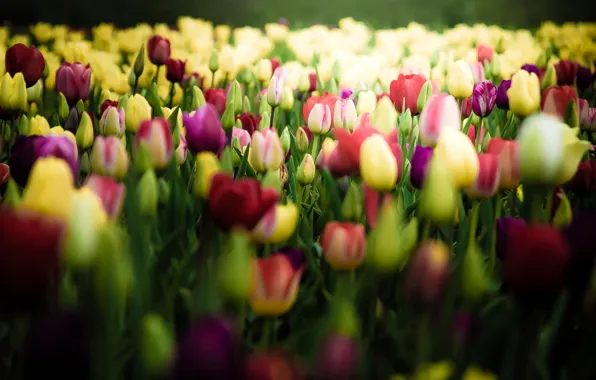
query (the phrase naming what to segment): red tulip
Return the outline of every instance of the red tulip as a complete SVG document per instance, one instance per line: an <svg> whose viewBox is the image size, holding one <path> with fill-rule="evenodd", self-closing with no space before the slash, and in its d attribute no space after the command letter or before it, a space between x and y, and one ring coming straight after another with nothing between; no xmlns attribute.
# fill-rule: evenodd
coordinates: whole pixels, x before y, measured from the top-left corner
<svg viewBox="0 0 596 380"><path fill-rule="evenodd" d="M479 173L472 187L468 188L465 190L467 194L474 198L487 199L493 196L498 190L500 182L500 177L499 156L495 154L487 153L478 154L479 166Z"/></svg>
<svg viewBox="0 0 596 380"><path fill-rule="evenodd" d="M0 185L1 185L8 181L8 180L10 176L10 167L7 165L3 163L1 163L0 166Z"/></svg>
<svg viewBox="0 0 596 380"><path fill-rule="evenodd" d="M226 97L225 90L220 88L210 88L205 91L205 100L216 108L218 113L221 118L226 108Z"/></svg>
<svg viewBox="0 0 596 380"><path fill-rule="evenodd" d="M275 58L269 58L269 60L271 63L272 71L270 72L275 73L276 70L281 64L279 60Z"/></svg>
<svg viewBox="0 0 596 380"><path fill-rule="evenodd" d="M559 87L549 87L544 90L542 94L541 105L542 111L558 117L562 120L564 117L566 108L570 102L577 102L578 96L576 89L570 86L561 86Z"/></svg>
<svg viewBox="0 0 596 380"><path fill-rule="evenodd" d="M167 39L157 35L150 37L147 44L148 54L149 60L154 64L158 66L164 65L170 57L170 41Z"/></svg>
<svg viewBox="0 0 596 380"><path fill-rule="evenodd" d="M474 145L476 141L476 127L470 123L467 134ZM484 140L486 133L486 129L483 127L481 127L479 137L478 135L479 142L481 145Z"/></svg>
<svg viewBox="0 0 596 380"><path fill-rule="evenodd" d="M76 104L79 100L86 101L89 94L91 73L89 65L85 66L78 62L72 63L64 62L60 68L56 71L56 90L64 95L68 103L72 106Z"/></svg>
<svg viewBox="0 0 596 380"><path fill-rule="evenodd" d="M518 143L514 140L505 140L501 138L492 138L488 143L486 150L486 153L491 153L499 156L500 178L500 183L499 187L502 189L513 189L518 186L521 180L521 175L518 158Z"/></svg>
<svg viewBox="0 0 596 380"><path fill-rule="evenodd" d="M491 46L484 44L479 43L476 48L477 52L477 60L480 62L491 62L494 53L494 49Z"/></svg>
<svg viewBox="0 0 596 380"><path fill-rule="evenodd" d="M364 260L366 247L366 241L364 228L363 224L346 222L345 223L332 221L326 224L320 239L320 243L322 248L325 259L334 269L343 270L349 270L357 268Z"/></svg>
<svg viewBox="0 0 596 380"><path fill-rule="evenodd" d="M248 230L252 230L270 208L274 206L279 199L279 194L274 189L262 189L260 183L254 179L244 179L236 181L226 174L218 173L212 177L209 193L209 206L212 218L217 226L224 230L228 230L235 226L242 226Z"/></svg>
<svg viewBox="0 0 596 380"><path fill-rule="evenodd" d="M310 73L309 74L309 82L310 86L309 88L309 92L312 92L316 90L317 88L317 74L314 72Z"/></svg>
<svg viewBox="0 0 596 380"><path fill-rule="evenodd" d="M417 105L418 98L422 87L426 81L425 75L419 74L412 74L408 75L400 74L397 79L392 81L390 85L390 97L396 108L400 112L404 112L408 108L413 115L417 115L419 112Z"/></svg>
<svg viewBox="0 0 596 380"><path fill-rule="evenodd" d="M363 184L364 205L364 209L367 223L371 228L375 228L377 221L378 221L379 211L384 204L391 201L391 193L386 193L382 195L378 192L372 189L365 184Z"/></svg>
<svg viewBox="0 0 596 380"><path fill-rule="evenodd" d="M262 352L254 354L248 358L245 365L244 380L303 380L304 376L302 372L301 367L297 360L285 353L280 351L270 351L268 352Z"/></svg>
<svg viewBox="0 0 596 380"><path fill-rule="evenodd" d="M184 77L185 73L186 61L178 60L169 58L165 63L166 67L166 76L167 80L173 83L177 83L181 82Z"/></svg>
<svg viewBox="0 0 596 380"><path fill-rule="evenodd" d="M508 288L516 297L530 301L538 301L549 300L556 296L563 286L566 271L566 267L571 255L570 249L561 232L548 225L534 225L509 231L504 265L505 281Z"/></svg>
<svg viewBox="0 0 596 380"><path fill-rule="evenodd" d="M360 164L360 148L365 139L374 134L378 134L379 131L371 127L360 127L350 134L347 130L339 128L332 130L338 142L338 144L329 158L328 167L331 173L337 177L354 174L359 172Z"/></svg>
<svg viewBox="0 0 596 380"><path fill-rule="evenodd" d="M334 126L334 114L335 104L338 99L340 99L337 95L325 94L321 97L315 96L311 96L313 97L308 98L304 105L302 110L303 114L304 120L308 121L309 116L315 104L320 103L327 105L329 107L331 114L330 118L331 120L331 128L335 127Z"/></svg>
<svg viewBox="0 0 596 380"><path fill-rule="evenodd" d="M576 79L578 68L578 63L573 61L567 60L561 60L556 64L554 65L556 73L557 81L558 86L566 85L573 85Z"/></svg>
<svg viewBox="0 0 596 380"><path fill-rule="evenodd" d="M243 113L238 117L236 117L236 119L241 121L242 127L242 129L246 130L251 136L258 128L259 123L261 119L261 115L256 117L251 113Z"/></svg>
<svg viewBox="0 0 596 380"><path fill-rule="evenodd" d="M0 241L0 310L27 310L38 307L46 300L48 293L55 289L59 272L60 256L60 246L63 230L63 224L55 220L32 213L13 210L7 207L0 207L0 231L2 231L2 237Z"/></svg>
<svg viewBox="0 0 596 380"><path fill-rule="evenodd" d="M23 44L18 43L6 50L5 59L5 63L6 71L12 76L19 72L23 73L27 88L32 86L42 77L45 67L45 60L42 53L35 46L28 47Z"/></svg>
<svg viewBox="0 0 596 380"><path fill-rule="evenodd" d="M463 118L467 118L471 115L472 111L472 97L470 97L462 100L461 107L461 115Z"/></svg>

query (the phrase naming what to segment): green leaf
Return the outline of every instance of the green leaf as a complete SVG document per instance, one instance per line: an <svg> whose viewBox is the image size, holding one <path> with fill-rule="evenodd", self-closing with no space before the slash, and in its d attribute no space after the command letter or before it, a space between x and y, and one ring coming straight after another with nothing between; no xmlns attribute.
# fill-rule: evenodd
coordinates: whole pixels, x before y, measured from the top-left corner
<svg viewBox="0 0 596 380"><path fill-rule="evenodd" d="M323 180L325 184L325 188L328 195L328 200L331 204L332 213L332 217L339 221L343 220L341 209L341 201L336 181L332 177L328 170L323 170L322 173Z"/></svg>
<svg viewBox="0 0 596 380"><path fill-rule="evenodd" d="M238 149L236 149L236 152L242 157L237 174L237 178L241 178L245 177L247 170L249 166L248 162L248 158L251 147L249 144L245 149L244 154Z"/></svg>
<svg viewBox="0 0 596 380"><path fill-rule="evenodd" d="M289 179L288 177L289 189L289 196L291 200L295 203L297 203L298 199L296 177L296 169L295 164L294 157L290 157L289 163L288 166L288 173ZM298 205L300 210L301 209L301 205Z"/></svg>

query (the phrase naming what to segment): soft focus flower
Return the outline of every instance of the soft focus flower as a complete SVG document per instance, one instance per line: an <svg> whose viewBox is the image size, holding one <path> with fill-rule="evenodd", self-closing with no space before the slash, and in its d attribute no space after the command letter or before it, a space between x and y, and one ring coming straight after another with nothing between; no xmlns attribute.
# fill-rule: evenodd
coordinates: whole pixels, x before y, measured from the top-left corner
<svg viewBox="0 0 596 380"><path fill-rule="evenodd" d="M484 67L482 63L480 62L474 62L469 65L474 81L474 84L478 84L483 82L485 80L484 71Z"/></svg>
<svg viewBox="0 0 596 380"><path fill-rule="evenodd" d="M166 76L167 80L173 83L180 83L183 78L185 73L186 61L178 60L169 58L165 63L166 67Z"/></svg>
<svg viewBox="0 0 596 380"><path fill-rule="evenodd" d="M252 236L255 241L264 244L277 244L285 241L291 237L295 230L298 222L299 212L298 208L294 203L289 203L285 205L276 205L275 207L271 207L263 216L252 231Z"/></svg>
<svg viewBox="0 0 596 380"><path fill-rule="evenodd" d="M125 114L123 108L118 108L114 106L108 106L103 112L99 124L99 129L101 134L104 135L122 136L124 134L126 126L125 121Z"/></svg>
<svg viewBox="0 0 596 380"><path fill-rule="evenodd" d="M79 100L86 101L89 94L91 74L91 70L89 65L83 65L78 62L72 63L64 62L60 67L56 73L56 90L64 95L70 106L75 105Z"/></svg>
<svg viewBox="0 0 596 380"><path fill-rule="evenodd" d="M237 116L237 120L240 120L243 129L247 131L251 136L258 128L259 123L261 119L261 115L256 117L251 113L242 113L238 118Z"/></svg>
<svg viewBox="0 0 596 380"><path fill-rule="evenodd" d="M478 154L479 170L478 176L472 186L465 189L467 194L475 198L487 199L493 196L498 190L500 182L500 177L499 156L495 154L487 153Z"/></svg>
<svg viewBox="0 0 596 380"><path fill-rule="evenodd" d="M461 104L460 109L462 118L469 118L472 113L472 103L473 98L469 97L461 100Z"/></svg>
<svg viewBox="0 0 596 380"><path fill-rule="evenodd" d="M523 229L527 227L526 221L520 218L504 217L496 220L496 230L497 234L496 247L496 252L498 257L503 260L505 259L509 237L512 231L519 229Z"/></svg>
<svg viewBox="0 0 596 380"><path fill-rule="evenodd" d="M127 100L125 108L125 118L126 130L132 132L136 132L140 125L143 120L151 119L151 114L152 112L151 107L148 102L143 96L139 94L135 94Z"/></svg>
<svg viewBox="0 0 596 380"><path fill-rule="evenodd" d="M519 166L518 151L518 143L514 140L506 140L499 138L492 138L489 142L486 148L486 153L495 154L499 156L500 180L499 188L504 189L513 189L517 187L521 180L521 175Z"/></svg>
<svg viewBox="0 0 596 380"><path fill-rule="evenodd" d="M331 129L332 117L330 108L327 104L321 103L316 103L313 107L308 117L308 126L311 132L318 135L325 134Z"/></svg>
<svg viewBox="0 0 596 380"><path fill-rule="evenodd" d="M296 359L285 352L280 350L268 350L254 353L246 359L242 379L249 380L304 380L304 376L301 365Z"/></svg>
<svg viewBox="0 0 596 380"><path fill-rule="evenodd" d="M523 228L510 229L504 263L505 282L508 290L517 297L529 301L535 301L552 300L562 288L568 262L571 254L570 249L561 232L549 226L541 225L536 225Z"/></svg>
<svg viewBox="0 0 596 380"><path fill-rule="evenodd" d="M298 182L302 185L307 185L312 183L315 177L316 171L315 164L313 159L311 155L308 153L304 155L304 156L300 164L297 169L296 177Z"/></svg>
<svg viewBox="0 0 596 380"><path fill-rule="evenodd" d="M460 188L464 188L472 186L478 177L479 167L478 156L474 147L467 135L460 131L455 129L447 129L441 134L433 154L434 159L441 160L444 166L450 173L456 186Z"/></svg>
<svg viewBox="0 0 596 380"><path fill-rule="evenodd" d="M19 72L12 78L8 72L2 78L0 85L0 109L7 111L21 111L26 109L27 105L27 94L25 81L23 75Z"/></svg>
<svg viewBox="0 0 596 380"><path fill-rule="evenodd" d="M129 164L129 158L125 147L120 138L113 136L109 136L105 137L101 136L96 136L91 152L90 157L91 168L92 172L105 176L113 177L119 179L123 179L128 170Z"/></svg>
<svg viewBox="0 0 596 380"><path fill-rule="evenodd" d="M10 74L13 78L18 71L23 75L27 87L30 87L36 84L42 76L45 68L45 60L43 55L35 46L28 47L21 43L17 43L6 50L5 60L6 72Z"/></svg>
<svg viewBox="0 0 596 380"><path fill-rule="evenodd" d="M154 65L160 66L165 64L170 57L170 42L169 40L158 35L150 37L147 43L147 51L149 59Z"/></svg>
<svg viewBox="0 0 596 380"><path fill-rule="evenodd" d="M196 161L196 174L194 186L194 192L201 198L206 199L209 193L211 184L211 180L215 174L219 172L221 168L220 169L219 161L214 153L206 151L197 154Z"/></svg>
<svg viewBox="0 0 596 380"><path fill-rule="evenodd" d="M360 150L360 173L364 182L373 189L380 192L392 190L397 182L400 170L397 160L392 151L392 149L382 135L375 134L367 138L362 144Z"/></svg>
<svg viewBox="0 0 596 380"><path fill-rule="evenodd" d="M276 191L268 189L262 189L260 183L253 179L243 179L235 182L229 175L217 173L212 177L209 193L209 205L212 216L215 223L221 229L228 230L235 226L241 226L251 231L263 217L276 203L279 199L279 195Z"/></svg>
<svg viewBox="0 0 596 380"><path fill-rule="evenodd" d="M125 191L125 186L121 184L109 177L105 177L94 174L91 174L84 183L83 187L87 187L95 193L101 202L106 213L111 219L116 220L119 216L123 206Z"/></svg>
<svg viewBox="0 0 596 380"><path fill-rule="evenodd" d="M440 297L444 292L450 268L450 252L448 247L440 241L428 241L416 250L407 270L404 287L407 297L415 303L421 305L432 305L437 303Z"/></svg>
<svg viewBox="0 0 596 380"><path fill-rule="evenodd" d="M332 334L324 339L319 347L319 353L317 357L316 378L323 380L350 379L356 378L361 362L360 344L358 340L339 334Z"/></svg>
<svg viewBox="0 0 596 380"><path fill-rule="evenodd" d="M449 65L446 78L447 82L447 88L450 94L456 98L466 98L472 95L474 83L474 78L469 65L464 60L459 60Z"/></svg>
<svg viewBox="0 0 596 380"><path fill-rule="evenodd" d="M374 119L373 123L377 129L386 135L391 133L396 130L398 116L393 104L388 96L383 96L378 103L374 113Z"/></svg>
<svg viewBox="0 0 596 380"><path fill-rule="evenodd" d="M420 130L420 138L422 143L427 146L433 147L436 145L440 135L445 129L454 129L459 130L461 127L461 117L459 107L454 97L446 94L440 94L431 97L425 106L420 116L419 126Z"/></svg>
<svg viewBox="0 0 596 380"><path fill-rule="evenodd" d="M472 98L472 107L474 114L481 117L485 117L489 115L492 111L496 102L497 90L490 81L486 81L476 84L475 83Z"/></svg>
<svg viewBox="0 0 596 380"><path fill-rule="evenodd" d="M269 86L267 90L267 101L270 106L273 107L279 106L283 100L285 83L284 82L283 71L279 69L276 69L269 83Z"/></svg>
<svg viewBox="0 0 596 380"><path fill-rule="evenodd" d="M225 132L222 127L220 119L217 113L217 109L212 104L206 104L197 110L193 116L183 113L183 121L186 132L187 143L190 150L194 153L205 151L209 151L217 154L222 150L225 145L226 139Z"/></svg>
<svg viewBox="0 0 596 380"><path fill-rule="evenodd" d="M335 104L334 111L334 124L336 128L343 128L348 130L353 131L356 125L357 119L357 115L356 108L354 102L350 99L338 99Z"/></svg>
<svg viewBox="0 0 596 380"><path fill-rule="evenodd" d="M489 45L488 45L480 43L476 45L477 59L478 61L483 63L487 62L491 62L494 53L494 49Z"/></svg>
<svg viewBox="0 0 596 380"><path fill-rule="evenodd" d="M591 88L594 81L590 68L584 66L578 65L576 77L576 84L579 90L585 90Z"/></svg>
<svg viewBox="0 0 596 380"><path fill-rule="evenodd" d="M357 129L351 134L345 130L341 129L334 129L333 133L337 141L329 153L328 144L323 148L319 157L324 156L321 160L325 161L325 167L329 169L332 174L337 177L359 173L360 167L360 149L362 144L368 137L380 133L375 128L365 126ZM328 142L333 140L324 140Z"/></svg>
<svg viewBox="0 0 596 380"><path fill-rule="evenodd" d="M534 113L539 110L541 96L539 79L535 74L531 74L524 70L520 70L514 74L511 80L511 85L507 92L507 96L509 100L509 107L514 114L525 117Z"/></svg>
<svg viewBox="0 0 596 380"><path fill-rule="evenodd" d="M377 101L376 97L373 91L361 91L358 95L358 99L356 107L357 107L357 111L359 115L366 113L373 113L376 107Z"/></svg>
<svg viewBox="0 0 596 380"><path fill-rule="evenodd" d="M498 90L497 88L496 103L497 107L503 110L509 110L509 98L507 92L511 86L511 80L503 80L499 85Z"/></svg>
<svg viewBox="0 0 596 380"><path fill-rule="evenodd" d="M174 150L172 138L172 133L169 121L163 118L156 118L152 120L146 120L141 123L135 135L135 153L143 143L150 154L151 163L151 167L155 169L162 169L166 167L170 161Z"/></svg>
<svg viewBox="0 0 596 380"><path fill-rule="evenodd" d="M555 66L556 73L557 79L557 85L561 86L564 85L574 85L576 78L577 74L578 66L577 62L575 62L568 60L560 60Z"/></svg>
<svg viewBox="0 0 596 380"><path fill-rule="evenodd" d="M295 269L288 257L280 253L276 253L266 258L253 258L252 265L253 274L252 279L252 290L248 302L251 308L257 315L270 316L279 316L287 313L294 304L296 300L300 281L304 270L304 266Z"/></svg>
<svg viewBox="0 0 596 380"><path fill-rule="evenodd" d="M257 80L261 82L269 81L273 73L271 60L267 59L261 59L256 63L253 71Z"/></svg>
<svg viewBox="0 0 596 380"><path fill-rule="evenodd" d="M316 104L320 104L327 105L330 111L330 125L329 129L333 127L335 106L336 103L339 98L338 96L326 93L322 96L312 96L307 99L303 107L302 112L304 120L308 122L311 113ZM376 105L376 99L375 102Z"/></svg>
<svg viewBox="0 0 596 380"><path fill-rule="evenodd" d="M364 259L366 251L366 244L364 227L363 224L346 222L345 223L332 221L327 223L321 237L320 242L325 259L335 270L350 270L358 267Z"/></svg>
<svg viewBox="0 0 596 380"><path fill-rule="evenodd" d="M528 72L529 73L534 73L536 76L540 77L540 72L539 68L535 65L531 64L524 64L523 66L522 64L521 70L524 70Z"/></svg>
<svg viewBox="0 0 596 380"><path fill-rule="evenodd" d="M36 115L29 120L29 129L27 135L31 136L35 135L42 136L49 134L50 128L48 121L42 115Z"/></svg>
<svg viewBox="0 0 596 380"><path fill-rule="evenodd" d="M433 148L420 146L416 146L412 155L411 161L410 176L410 181L413 186L418 189L422 188L433 153Z"/></svg>
<svg viewBox="0 0 596 380"><path fill-rule="evenodd" d="M408 75L400 74L397 79L391 82L390 89L390 94L391 100L399 113L404 112L408 108L413 115L417 115L419 112L417 105L419 95L422 87L426 81L425 75L417 74L412 74Z"/></svg>
<svg viewBox="0 0 596 380"><path fill-rule="evenodd" d="M285 156L280 139L275 130L266 128L262 131L255 131L252 136L251 143L251 147L248 158L251 166L258 172L265 172L271 170L277 170L282 165Z"/></svg>
<svg viewBox="0 0 596 380"><path fill-rule="evenodd" d="M576 89L574 87L566 86L562 86L558 87L549 87L542 92L541 108L544 113L550 114L556 116L562 121L564 118L566 109L570 102L578 102L578 97Z"/></svg>

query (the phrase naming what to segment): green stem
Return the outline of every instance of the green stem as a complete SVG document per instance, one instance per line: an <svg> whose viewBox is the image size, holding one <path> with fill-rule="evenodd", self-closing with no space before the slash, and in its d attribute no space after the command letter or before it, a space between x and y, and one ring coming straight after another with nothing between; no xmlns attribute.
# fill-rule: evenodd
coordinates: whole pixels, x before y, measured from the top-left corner
<svg viewBox="0 0 596 380"><path fill-rule="evenodd" d="M467 248L471 247L475 240L476 236L476 231L478 222L479 206L479 202L475 201L474 201L470 215L470 221L468 237L468 243Z"/></svg>
<svg viewBox="0 0 596 380"><path fill-rule="evenodd" d="M418 322L417 341L417 353L418 369L423 368L429 359L430 348L429 325L429 319L426 313L422 316L421 316Z"/></svg>
<svg viewBox="0 0 596 380"><path fill-rule="evenodd" d="M169 108L171 109L173 105L173 100L175 92L175 84L173 81L170 86L169 97Z"/></svg>
<svg viewBox="0 0 596 380"><path fill-rule="evenodd" d="M276 107L272 107L271 111L270 120L270 126L268 126L272 129L277 129L273 127L275 126L274 119Z"/></svg>
<svg viewBox="0 0 596 380"><path fill-rule="evenodd" d="M311 156L312 156L314 161L316 162L317 157L319 150L320 139L320 135L316 134L314 134L313 137L313 143L311 152Z"/></svg>
<svg viewBox="0 0 596 380"><path fill-rule="evenodd" d="M154 77L153 82L158 83L159 72L160 72L162 66L160 64L158 67L157 65L156 73Z"/></svg>
<svg viewBox="0 0 596 380"><path fill-rule="evenodd" d="M477 152L480 152L481 144L481 132L482 128L483 120L484 119L480 118L480 122L478 127L475 128L475 148Z"/></svg>
<svg viewBox="0 0 596 380"><path fill-rule="evenodd" d="M497 229L497 221L501 216L503 201L503 196L499 193L496 197L495 202L495 206L494 223L492 236L491 243L491 249L489 258L488 269L488 273L493 275L495 266L496 258L496 251Z"/></svg>
<svg viewBox="0 0 596 380"><path fill-rule="evenodd" d="M259 343L259 347L262 349L268 348L267 347L272 339L273 332L274 328L275 319L272 317L267 317L267 318L264 322L262 335Z"/></svg>
<svg viewBox="0 0 596 380"><path fill-rule="evenodd" d="M430 232L431 223L430 220L426 219L427 220L424 220L422 233L420 237L420 242L423 242L428 239Z"/></svg>

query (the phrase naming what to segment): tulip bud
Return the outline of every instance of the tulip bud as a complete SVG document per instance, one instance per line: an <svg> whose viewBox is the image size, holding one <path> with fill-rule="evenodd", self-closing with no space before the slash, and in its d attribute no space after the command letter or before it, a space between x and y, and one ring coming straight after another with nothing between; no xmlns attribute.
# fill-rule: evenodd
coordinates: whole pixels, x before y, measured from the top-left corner
<svg viewBox="0 0 596 380"><path fill-rule="evenodd" d="M75 134L77 145L81 151L85 150L90 147L93 143L94 137L94 129L92 120L87 112L83 112L78 128Z"/></svg>
<svg viewBox="0 0 596 380"><path fill-rule="evenodd" d="M269 129L268 128L261 131L255 131L252 136L251 147L248 160L251 166L258 172L265 172L271 170L278 170L284 161L285 155L279 138L275 130Z"/></svg>
<svg viewBox="0 0 596 380"><path fill-rule="evenodd" d="M479 169L478 155L473 144L466 134L456 129L448 128L442 132L434 152L435 157L439 157L445 167L449 172L454 181L455 185L461 188L471 187L478 177Z"/></svg>
<svg viewBox="0 0 596 380"><path fill-rule="evenodd" d="M234 231L230 234L228 243L225 249L220 254L220 258L218 264L218 278L217 282L218 288L221 293L226 299L235 302L242 303L248 300L251 269L251 259L255 254L254 247L251 242L249 237L245 232L239 231Z"/></svg>
<svg viewBox="0 0 596 380"><path fill-rule="evenodd" d="M163 118L156 118L152 120L146 120L141 123L135 136L135 153L140 146L144 145L149 153L149 162L144 162L139 169L142 170L149 168L161 169L165 168L170 161L174 150L172 139L172 135L169 121ZM140 159L146 158L141 154ZM135 159L138 157L135 155Z"/></svg>
<svg viewBox="0 0 596 380"><path fill-rule="evenodd" d="M463 263L462 274L462 294L467 300L474 301L480 299L487 291L489 286L487 274L485 272L483 256L478 246L473 242L467 249Z"/></svg>
<svg viewBox="0 0 596 380"><path fill-rule="evenodd" d="M6 72L0 83L0 107L7 111L24 111L27 107L27 95L25 79L21 72L17 72L12 78L8 72Z"/></svg>
<svg viewBox="0 0 596 380"><path fill-rule="evenodd" d="M384 95L378 103L374 113L374 126L378 129L386 135L387 135L396 128L397 118L397 112L390 98Z"/></svg>
<svg viewBox="0 0 596 380"><path fill-rule="evenodd" d="M331 70L331 78L338 82L341 80L341 74L342 70L341 63L339 60L335 60L333 64Z"/></svg>
<svg viewBox="0 0 596 380"><path fill-rule="evenodd" d="M282 193L283 185L278 170L272 170L266 172L261 181L262 187L274 190L278 193Z"/></svg>
<svg viewBox="0 0 596 380"><path fill-rule="evenodd" d="M268 59L260 59L255 66L254 71L255 77L258 81L263 82L264 82L268 81L271 77L273 73L272 68L272 64L270 60Z"/></svg>
<svg viewBox="0 0 596 380"><path fill-rule="evenodd" d="M304 129L305 128L299 127L296 133L296 137L295 139L297 150L303 153L308 151L310 143L309 144L309 139Z"/></svg>
<svg viewBox="0 0 596 380"><path fill-rule="evenodd" d="M419 207L419 211L421 216L439 224L444 223L452 224L455 218L458 198L458 189L453 179L449 170L443 161L434 157L431 160L422 190Z"/></svg>
<svg viewBox="0 0 596 380"><path fill-rule="evenodd" d="M580 125L579 115L578 104L576 100L570 100L565 109L564 120L567 125L571 128L578 128Z"/></svg>
<svg viewBox="0 0 596 380"><path fill-rule="evenodd" d="M244 96L242 109L242 113L245 113L250 114L252 111L252 109L250 101L248 97L246 96Z"/></svg>
<svg viewBox="0 0 596 380"><path fill-rule="evenodd" d="M307 185L312 183L314 179L316 171L315 170L315 164L313 159L311 155L307 153L304 157L297 170L296 177L298 181L301 185Z"/></svg>
<svg viewBox="0 0 596 380"><path fill-rule="evenodd" d="M350 131L353 131L356 125L357 119L357 115L356 108L353 101L350 99L338 99L335 104L334 111L334 123L335 127L347 129Z"/></svg>
<svg viewBox="0 0 596 380"><path fill-rule="evenodd" d="M267 103L272 107L276 107L280 105L283 99L284 95L284 81L282 76L274 74L271 78L267 92Z"/></svg>
<svg viewBox="0 0 596 380"><path fill-rule="evenodd" d="M101 134L107 136L107 135L122 136L125 130L125 124L124 109L111 106L108 106L103 113L100 120L99 128Z"/></svg>
<svg viewBox="0 0 596 380"><path fill-rule="evenodd" d="M295 102L294 95L292 89L288 86L284 86L284 92L282 101L281 106L282 110L288 112L292 110L294 105L294 100Z"/></svg>
<svg viewBox="0 0 596 380"><path fill-rule="evenodd" d="M153 216L157 213L157 209L159 197L159 192L157 178L154 171L150 169L143 174L139 182L137 190L137 194L140 210L143 215L149 217Z"/></svg>
<svg viewBox="0 0 596 380"><path fill-rule="evenodd" d="M423 112L422 111L428 100L433 94L433 90L432 81L428 80L427 80L422 87L419 94L417 101L417 108L419 112Z"/></svg>
<svg viewBox="0 0 596 380"><path fill-rule="evenodd" d="M415 253L407 270L404 287L406 296L420 306L430 306L436 304L444 291L449 272L451 254L448 247L443 243L439 241L429 241L420 247Z"/></svg>
<svg viewBox="0 0 596 380"><path fill-rule="evenodd" d="M267 114L271 114L272 109L268 102L267 101L267 94L261 94L263 95L259 95L259 113L262 117L263 116L267 113Z"/></svg>
<svg viewBox="0 0 596 380"><path fill-rule="evenodd" d="M309 91L310 89L310 75L308 71L306 70L302 70L299 77L298 85L298 89L300 92L305 93Z"/></svg>
<svg viewBox="0 0 596 380"><path fill-rule="evenodd" d="M376 96L373 91L361 91L358 95L358 99L356 107L359 116L364 113L368 113L373 114L377 105L377 100Z"/></svg>
<svg viewBox="0 0 596 380"><path fill-rule="evenodd" d="M362 217L363 207L363 195L361 189L361 187L354 182L351 182L349 186L342 205L342 215L344 219L354 221L358 221Z"/></svg>
<svg viewBox="0 0 596 380"><path fill-rule="evenodd" d="M456 98L461 99L467 98L472 95L474 83L474 78L470 67L464 60L459 60L450 64L446 76L448 92Z"/></svg>
<svg viewBox="0 0 596 380"><path fill-rule="evenodd" d="M379 218L375 227L369 234L367 241L366 259L373 269L380 272L390 272L395 270L403 264L406 257L402 248L401 241L395 237L396 231L401 231L403 224L403 218L399 209L398 203L395 199L389 198L381 207Z"/></svg>
<svg viewBox="0 0 596 380"><path fill-rule="evenodd" d="M308 117L308 126L310 130L313 134L319 135L326 134L331 128L331 112L329 106L325 104L321 103L316 103L312 109Z"/></svg>
<svg viewBox="0 0 596 380"><path fill-rule="evenodd" d="M201 199L207 199L209 192L211 179L213 175L220 171L220 166L216 154L206 151L197 154L196 161L196 175L194 183L194 194Z"/></svg>
<svg viewBox="0 0 596 380"><path fill-rule="evenodd" d="M162 317L156 314L149 314L144 317L141 322L142 327L141 342L141 355L143 362L148 374L155 376L163 375L168 368L171 360L174 348L174 339L165 322Z"/></svg>
<svg viewBox="0 0 596 380"><path fill-rule="evenodd" d="M142 75L144 70L145 56L145 44L141 44L139 51L136 56L135 59L132 72L133 72L136 78L140 78Z"/></svg>
<svg viewBox="0 0 596 380"><path fill-rule="evenodd" d="M286 154L289 152L291 143L291 135L288 126L286 126L282 132L280 138L281 143L284 153Z"/></svg>
<svg viewBox="0 0 596 380"><path fill-rule="evenodd" d="M60 120L61 123L64 123L67 119L69 115L70 109L70 108L67 101L65 97L62 93L58 93L57 97L58 99L58 113Z"/></svg>
<svg viewBox="0 0 596 380"><path fill-rule="evenodd" d="M552 225L557 228L563 228L567 226L571 223L573 214L569 200L563 191L561 192L554 195L554 196L559 198L560 203L556 210L552 221Z"/></svg>
<svg viewBox="0 0 596 380"><path fill-rule="evenodd" d="M351 270L357 268L361 264L365 257L366 249L365 232L362 224L348 222L344 223L338 222L328 222L321 236L320 242L325 259L331 266L334 270Z"/></svg>
<svg viewBox="0 0 596 380"><path fill-rule="evenodd" d="M19 119L18 124L18 133L24 135L33 135L29 133L30 125L29 120L26 115L22 115ZM47 133L49 133L49 125L46 120L45 124L47 125ZM43 117L38 115L37 115L35 116L43 119ZM35 134L37 133L32 133Z"/></svg>
<svg viewBox="0 0 596 380"><path fill-rule="evenodd" d="M234 127L235 121L234 112L233 107L227 107L224 112L221 119L221 123L224 130L229 130Z"/></svg>
<svg viewBox="0 0 596 380"><path fill-rule="evenodd" d="M398 177L398 171L397 160L388 144L383 136L378 133L367 138L362 144L360 150L360 171L363 181L374 190L379 192L390 191L395 187Z"/></svg>
<svg viewBox="0 0 596 380"><path fill-rule="evenodd" d="M191 105L191 109L196 110L204 106L206 102L204 95L202 91L199 87L195 86L193 86L192 93Z"/></svg>
<svg viewBox="0 0 596 380"><path fill-rule="evenodd" d="M8 181L6 191L3 197L3 203L10 207L15 207L19 204L21 197L18 185L11 177Z"/></svg>
<svg viewBox="0 0 596 380"><path fill-rule="evenodd" d="M124 178L128 170L129 162L128 154L124 145L121 140L114 136L105 137L99 136L95 139L91 153L90 159L91 161L91 168L92 172L102 175L118 178Z"/></svg>
<svg viewBox="0 0 596 380"><path fill-rule="evenodd" d="M399 134L403 136L409 136L412 130L413 126L413 120L410 109L409 108L399 116L398 120Z"/></svg>
<svg viewBox="0 0 596 380"><path fill-rule="evenodd" d="M26 89L27 93L27 100L29 103L38 102L41 100L41 96L43 92L43 88L42 83L41 81L37 81L33 86L29 87Z"/></svg>
<svg viewBox="0 0 596 380"><path fill-rule="evenodd" d="M338 95L339 91L338 85L336 80L332 78L329 82L328 85L327 92L330 94L334 95Z"/></svg>
<svg viewBox="0 0 596 380"><path fill-rule="evenodd" d="M232 108L235 115L239 115L242 110L242 90L237 80L234 80L228 92L227 97L227 103L232 104Z"/></svg>
<svg viewBox="0 0 596 380"><path fill-rule="evenodd" d="M553 64L549 64L546 70L542 79L541 85L541 89L544 90L550 87L556 86L557 84L557 79L556 70Z"/></svg>
<svg viewBox="0 0 596 380"><path fill-rule="evenodd" d="M270 114L267 112L266 112L262 114L261 119L259 122L258 129L260 131L271 128L270 127L271 120L270 118Z"/></svg>
<svg viewBox="0 0 596 380"><path fill-rule="evenodd" d="M500 183L500 175L501 171L499 161L499 155L488 153L478 154L479 169L479 173L473 185L465 190L468 195L475 198L488 199L497 193Z"/></svg>
<svg viewBox="0 0 596 380"><path fill-rule="evenodd" d="M209 70L213 73L217 72L219 68L219 55L218 51L214 49L211 53L211 54L209 58L208 65Z"/></svg>
<svg viewBox="0 0 596 380"><path fill-rule="evenodd" d="M128 75L127 82L130 88L133 89L134 89L135 84L137 84L137 78L134 72L134 71L131 70Z"/></svg>

